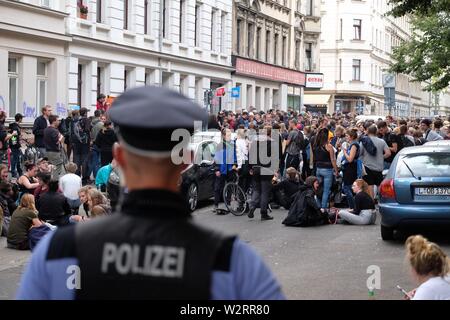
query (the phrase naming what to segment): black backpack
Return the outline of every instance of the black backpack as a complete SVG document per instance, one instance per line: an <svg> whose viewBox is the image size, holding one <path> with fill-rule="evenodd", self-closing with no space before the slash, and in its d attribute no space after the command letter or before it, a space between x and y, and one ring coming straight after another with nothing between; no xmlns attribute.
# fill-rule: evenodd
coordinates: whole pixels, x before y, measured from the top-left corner
<svg viewBox="0 0 450 320"><path fill-rule="evenodd" d="M82 117L78 119L74 119L73 121L72 130L72 142L75 142L83 144L87 144L89 141L89 135L85 127L85 120L84 122Z"/></svg>
<svg viewBox="0 0 450 320"><path fill-rule="evenodd" d="M416 145L409 139L404 135L401 135L402 148L411 147Z"/></svg>
<svg viewBox="0 0 450 320"><path fill-rule="evenodd" d="M298 132L296 136L294 141L298 147L302 150L304 150L308 144L310 142L306 142L303 134L299 129Z"/></svg>

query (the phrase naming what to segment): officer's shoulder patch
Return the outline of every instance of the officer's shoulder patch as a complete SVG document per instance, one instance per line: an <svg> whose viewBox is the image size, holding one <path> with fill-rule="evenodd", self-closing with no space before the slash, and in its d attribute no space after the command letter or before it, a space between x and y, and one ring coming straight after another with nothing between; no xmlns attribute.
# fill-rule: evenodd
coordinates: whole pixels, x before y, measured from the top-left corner
<svg viewBox="0 0 450 320"><path fill-rule="evenodd" d="M228 272L230 271L232 251L233 249L233 245L237 237L233 236L229 236L224 238L221 245L218 250L217 253L213 268L214 271L221 271Z"/></svg>
<svg viewBox="0 0 450 320"><path fill-rule="evenodd" d="M75 235L75 225L73 226L69 226L58 228L53 235L49 245L47 256L47 260L75 257L76 256Z"/></svg>

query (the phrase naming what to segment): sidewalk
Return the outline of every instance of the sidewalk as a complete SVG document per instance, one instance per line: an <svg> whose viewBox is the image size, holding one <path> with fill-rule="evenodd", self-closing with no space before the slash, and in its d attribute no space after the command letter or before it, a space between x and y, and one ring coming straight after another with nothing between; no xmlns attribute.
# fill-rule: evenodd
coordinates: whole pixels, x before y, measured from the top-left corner
<svg viewBox="0 0 450 320"><path fill-rule="evenodd" d="M14 250L6 248L6 237L0 237L0 300L13 299L15 295L19 281L23 271L23 269L29 258L31 254L30 250L24 251Z"/></svg>

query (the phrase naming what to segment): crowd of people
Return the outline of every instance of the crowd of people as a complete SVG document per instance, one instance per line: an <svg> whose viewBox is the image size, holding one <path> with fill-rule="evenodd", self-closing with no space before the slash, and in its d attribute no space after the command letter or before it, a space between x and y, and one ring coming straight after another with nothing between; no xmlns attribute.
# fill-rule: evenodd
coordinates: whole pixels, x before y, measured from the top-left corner
<svg viewBox="0 0 450 320"><path fill-rule="evenodd" d="M19 299L128 298L152 298L284 299L281 288L270 270L256 252L236 237L230 237L195 226L179 192L178 178L188 164L175 165L168 156L174 145L168 141L174 128L187 128L192 134L194 120L206 121L206 115L190 100L169 90L158 88L136 88L128 91L117 100L117 106L109 112L104 96L100 94L93 118L88 116L89 109L73 110L67 118L61 120L53 114L51 106L45 106L33 126L33 146L39 150L37 160L23 162L21 148L23 115L18 114L7 129L5 125L6 115L0 112L0 150L10 150L11 158L9 165L0 165L0 231L7 239L8 248L20 250L34 249L40 243L23 276L18 295ZM274 205L283 206L288 212L283 225L304 227L336 223L373 224L376 219L377 188L395 156L401 149L440 139L450 139L449 119L394 119L390 117L376 121L360 121L352 114L316 115L291 111L270 110L262 113L250 107L250 111L224 112L210 116L208 127L220 129L222 140L214 155L215 162L214 209L217 213L225 183L235 178L238 171L240 185L244 190L253 189L247 217L252 218L259 207L262 221L274 219L269 213ZM414 236L406 241L407 257L418 288L406 294L405 299L450 299L450 285L445 278L449 271L448 258L439 247L420 236ZM117 199L105 197L105 186L114 175L117 180L122 173L128 191L118 214L112 214ZM85 277L83 290L75 292L66 286L65 264L77 261ZM166 252L160 265L147 270L149 257L139 259L139 250L150 252L155 248ZM168 110L173 117L162 124L152 116L151 107L162 112ZM173 280L149 275L142 272L155 272L170 278L181 277L184 285L175 289ZM128 263L115 254L127 247L128 243L134 246ZM335 205L345 193L345 209L339 210ZM126 269L141 260L147 261L141 268ZM139 139L157 134L162 140ZM102 274L97 274L93 264L102 265ZM182 274L186 270L203 270L194 274ZM99 216L107 216L92 223L86 222ZM113 146L117 141L117 131L123 143ZM47 261L51 251L52 262ZM119 285L124 290L114 290ZM41 277L35 277L39 269Z"/></svg>
<svg viewBox="0 0 450 320"><path fill-rule="evenodd" d="M254 186L248 216L253 219L255 209L260 207L262 220L272 220L268 213L270 201L289 210L289 214L283 223L287 225L299 225L304 226L333 223L372 224L376 219L377 190L383 179L383 171L389 169L396 154L404 148L421 145L429 141L450 140L450 118L395 119L391 116L381 117L375 120L361 120L354 114L340 114L326 115L274 110L265 112L250 108L250 110L220 111L218 115L210 116L209 127L221 130L223 143L219 144L216 154L215 211L218 207L225 182L233 179L235 171L239 172L241 187L246 191L250 185ZM266 154L270 161L262 164L259 154L262 149L267 150ZM231 132L236 132L236 140L231 139ZM345 209L337 209L335 205L340 207Z"/></svg>
<svg viewBox="0 0 450 320"><path fill-rule="evenodd" d="M106 112L109 106L105 103L105 97L100 95L93 117L88 117L88 108L71 111L66 119L61 119L52 113L52 107L47 105L42 108L42 114L35 119L32 131L32 137L27 137L21 125L23 118L21 113L16 114L15 121L5 126L6 114L0 111L0 149L5 153L10 153L9 166L5 164L0 165L0 234L6 237L8 248L23 250L32 249L46 233L58 227L80 222L102 215L106 215L112 212L111 203L105 193L109 175L114 164L112 150L117 138ZM34 159L28 159L21 149L25 141L29 144L33 144L36 150ZM97 172L107 172L99 175L96 182Z"/></svg>

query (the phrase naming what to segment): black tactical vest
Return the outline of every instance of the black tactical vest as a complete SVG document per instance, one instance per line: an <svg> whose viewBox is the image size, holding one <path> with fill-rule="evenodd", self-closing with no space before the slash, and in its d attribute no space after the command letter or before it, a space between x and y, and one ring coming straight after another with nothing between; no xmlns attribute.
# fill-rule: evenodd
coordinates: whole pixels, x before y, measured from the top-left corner
<svg viewBox="0 0 450 320"><path fill-rule="evenodd" d="M76 291L76 299L210 299L211 280L213 270L229 270L232 248L235 238L224 236L216 232L208 230L194 224L191 220L184 201L180 196L165 191L145 190L131 193L125 201L120 213L78 224L74 232L74 254L78 260L81 271L81 289Z"/></svg>

